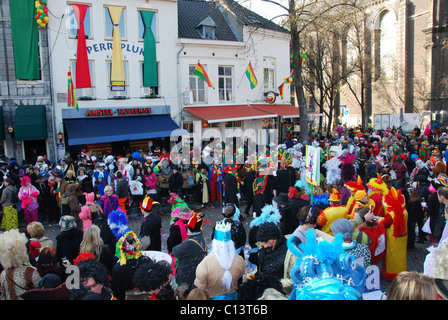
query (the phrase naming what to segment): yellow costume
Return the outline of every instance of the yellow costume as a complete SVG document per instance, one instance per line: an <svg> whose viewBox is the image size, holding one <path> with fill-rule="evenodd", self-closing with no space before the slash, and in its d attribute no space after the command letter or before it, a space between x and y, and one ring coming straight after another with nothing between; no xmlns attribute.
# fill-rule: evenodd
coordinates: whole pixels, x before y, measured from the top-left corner
<svg viewBox="0 0 448 320"><path fill-rule="evenodd" d="M385 280L392 281L401 271L407 271L407 225L408 215L405 204L405 199L400 190L396 190L395 188L391 188L390 192L384 197L384 209L386 214L384 223L387 229L386 238L386 253L383 265L382 275Z"/></svg>

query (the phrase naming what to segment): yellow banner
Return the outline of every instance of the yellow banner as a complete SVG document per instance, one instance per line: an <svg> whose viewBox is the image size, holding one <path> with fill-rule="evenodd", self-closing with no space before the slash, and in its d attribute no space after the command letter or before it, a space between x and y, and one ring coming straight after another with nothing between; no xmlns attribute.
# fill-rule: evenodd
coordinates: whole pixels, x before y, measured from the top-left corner
<svg viewBox="0 0 448 320"><path fill-rule="evenodd" d="M112 52L111 75L111 85L117 84L124 85L125 81L125 77L123 60L121 44L121 38L119 25L122 13L123 7L107 6L113 25L113 43Z"/></svg>

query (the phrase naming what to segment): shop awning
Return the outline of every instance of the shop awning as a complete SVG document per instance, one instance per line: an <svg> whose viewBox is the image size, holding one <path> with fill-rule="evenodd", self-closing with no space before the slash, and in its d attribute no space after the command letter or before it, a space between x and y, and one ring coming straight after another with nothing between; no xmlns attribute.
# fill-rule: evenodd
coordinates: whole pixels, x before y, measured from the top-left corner
<svg viewBox="0 0 448 320"><path fill-rule="evenodd" d="M69 145L76 145L120 141L126 141L148 139L164 137L187 135L188 131L180 129L178 125L174 122L170 116L164 115L157 115L153 116L148 116L100 118L65 119L64 123L67 133Z"/></svg>
<svg viewBox="0 0 448 320"><path fill-rule="evenodd" d="M275 104L252 104L253 107L268 113L276 114L279 116L288 118L295 117L299 117L299 108L290 104L279 105Z"/></svg>
<svg viewBox="0 0 448 320"><path fill-rule="evenodd" d="M41 105L35 106L21 106L17 107L15 112L14 119L14 125L15 139L19 141L42 140L47 138L47 132L46 117L45 106Z"/></svg>
<svg viewBox="0 0 448 320"><path fill-rule="evenodd" d="M213 123L231 121L235 121L256 119L260 119L270 117L275 117L278 115L269 113L253 107L249 105L221 105L217 106L197 107L186 107L183 109L189 112L205 121L209 123Z"/></svg>

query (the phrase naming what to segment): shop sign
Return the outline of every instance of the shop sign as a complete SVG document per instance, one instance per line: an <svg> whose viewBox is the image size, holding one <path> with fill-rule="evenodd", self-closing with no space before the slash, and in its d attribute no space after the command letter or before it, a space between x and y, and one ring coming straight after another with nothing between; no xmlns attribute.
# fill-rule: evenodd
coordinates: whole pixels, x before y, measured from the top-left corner
<svg viewBox="0 0 448 320"><path fill-rule="evenodd" d="M135 108L122 108L112 109L108 108L88 109L86 112L86 117L99 116L115 116L136 115L144 115L151 114L151 108L147 107L141 108L133 107Z"/></svg>

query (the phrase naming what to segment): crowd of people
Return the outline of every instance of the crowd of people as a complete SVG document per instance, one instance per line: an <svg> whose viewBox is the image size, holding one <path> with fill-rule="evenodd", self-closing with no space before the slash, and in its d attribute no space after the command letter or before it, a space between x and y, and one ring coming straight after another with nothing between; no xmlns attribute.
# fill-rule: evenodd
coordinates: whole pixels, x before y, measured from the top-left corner
<svg viewBox="0 0 448 320"><path fill-rule="evenodd" d="M207 150L211 163L193 161L193 157L180 159L178 154L165 149L121 155L83 153L74 159L68 154L55 165L41 155L33 162L20 167L14 159L0 162L3 177L0 202L3 208L0 241L0 299L66 299L233 300L361 299L370 290L365 284L374 265L381 269L381 278L392 283L386 294L387 299L446 299L448 232L446 226L448 198L448 130L436 122L422 131L417 127L406 135L399 127L386 129L337 127L334 133L326 136L312 132L308 144L288 134L281 144L271 144L266 154L261 155L245 141L231 150L232 157L223 163L213 150ZM422 273L408 271L407 252L414 249L416 243L427 243L429 247ZM311 185L306 179L307 144L320 151L320 178ZM147 252L162 252L161 221L160 209L170 207L170 226L165 259L150 258ZM202 232L209 206L222 207L222 219L214 224L210 240ZM46 237L44 225L57 225L62 229L54 242ZM78 266L81 286L70 288L70 266ZM130 230L127 219L135 214L142 217L140 232ZM18 214L22 210L27 224L25 232L19 230Z"/></svg>

